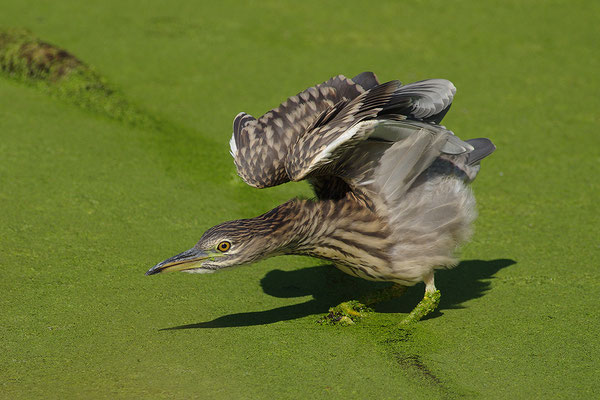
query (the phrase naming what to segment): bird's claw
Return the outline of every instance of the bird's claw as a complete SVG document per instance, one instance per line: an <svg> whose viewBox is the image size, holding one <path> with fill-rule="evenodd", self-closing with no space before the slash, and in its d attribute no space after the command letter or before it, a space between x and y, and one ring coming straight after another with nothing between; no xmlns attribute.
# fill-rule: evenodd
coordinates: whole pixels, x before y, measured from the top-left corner
<svg viewBox="0 0 600 400"><path fill-rule="evenodd" d="M333 325L349 326L354 324L358 321L372 312L372 309L355 300L342 303L335 307L330 308L328 314L321 318L318 322Z"/></svg>

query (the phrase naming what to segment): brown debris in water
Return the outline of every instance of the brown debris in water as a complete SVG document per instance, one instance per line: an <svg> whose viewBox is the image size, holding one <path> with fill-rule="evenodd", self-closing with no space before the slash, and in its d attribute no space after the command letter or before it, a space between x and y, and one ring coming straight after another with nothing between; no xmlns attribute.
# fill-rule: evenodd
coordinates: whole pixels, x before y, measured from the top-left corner
<svg viewBox="0 0 600 400"><path fill-rule="evenodd" d="M57 46L42 40L27 30L10 28L11 29L0 29L0 75L32 86L48 94L77 105L81 107L133 125L155 128L159 125L155 119L131 104L120 92L116 90L99 74L91 67L66 50Z"/></svg>
<svg viewBox="0 0 600 400"><path fill-rule="evenodd" d="M40 40L27 31L23 30L7 30L5 31L0 31L0 69L9 74L16 74L35 79L42 79L55 82L67 76L72 72L76 70L84 70L89 69L83 62L67 51L49 43Z"/></svg>

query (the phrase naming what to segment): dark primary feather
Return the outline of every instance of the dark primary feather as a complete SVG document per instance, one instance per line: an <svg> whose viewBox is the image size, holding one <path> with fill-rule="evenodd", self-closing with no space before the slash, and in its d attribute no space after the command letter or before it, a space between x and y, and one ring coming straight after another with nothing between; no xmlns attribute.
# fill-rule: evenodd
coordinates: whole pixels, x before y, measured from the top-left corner
<svg viewBox="0 0 600 400"><path fill-rule="evenodd" d="M452 83L443 79L430 79L405 85L399 91L398 96L402 98L409 98L411 102L409 110L401 110L400 113L410 116L414 118L426 120L430 122L439 123L448 110L452 102L456 89Z"/></svg>
<svg viewBox="0 0 600 400"><path fill-rule="evenodd" d="M241 112L237 115L234 120L233 127L233 131L235 132L239 132L250 123L257 120L254 117L246 113Z"/></svg>
<svg viewBox="0 0 600 400"><path fill-rule="evenodd" d="M364 72L360 74L352 78L353 79L351 80L360 85L363 89L368 90L369 90L378 85L379 85L379 82L376 76L373 72Z"/></svg>

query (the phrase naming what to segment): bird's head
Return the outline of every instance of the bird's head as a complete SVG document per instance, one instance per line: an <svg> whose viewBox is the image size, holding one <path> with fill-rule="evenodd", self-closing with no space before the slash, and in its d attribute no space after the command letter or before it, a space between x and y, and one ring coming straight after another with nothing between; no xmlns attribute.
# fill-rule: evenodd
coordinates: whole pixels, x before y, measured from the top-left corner
<svg viewBox="0 0 600 400"><path fill-rule="evenodd" d="M256 261L275 254L278 248L276 244L269 240L270 224L255 219L230 221L217 225L207 230L195 246L156 265L146 272L146 276L162 272L181 271L196 273L211 273L223 268L231 267Z"/></svg>

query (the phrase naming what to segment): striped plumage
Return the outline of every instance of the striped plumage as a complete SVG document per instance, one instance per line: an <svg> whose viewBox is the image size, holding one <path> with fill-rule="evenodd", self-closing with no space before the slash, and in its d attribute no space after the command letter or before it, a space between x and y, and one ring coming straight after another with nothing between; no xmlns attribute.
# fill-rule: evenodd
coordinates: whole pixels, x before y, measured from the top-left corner
<svg viewBox="0 0 600 400"><path fill-rule="evenodd" d="M450 81L435 79L402 85L398 80L380 84L373 73L365 72L352 79L340 75L291 97L275 109L257 119L245 113L236 115L230 146L238 174L249 185L260 188L306 179L311 183L317 196L315 200L292 200L256 218L226 222L208 230L194 248L156 265L147 274L173 269L202 273L245 263L280 254L303 254L331 260L340 269L352 275L371 280L391 281L405 286L425 281L429 291L433 290L433 269L455 265L454 251L458 245L468 239L472 222L476 215L474 198L467 184L474 179L479 169L479 161L493 151L494 147L488 139L461 140L439 123L450 107L456 90Z"/></svg>

